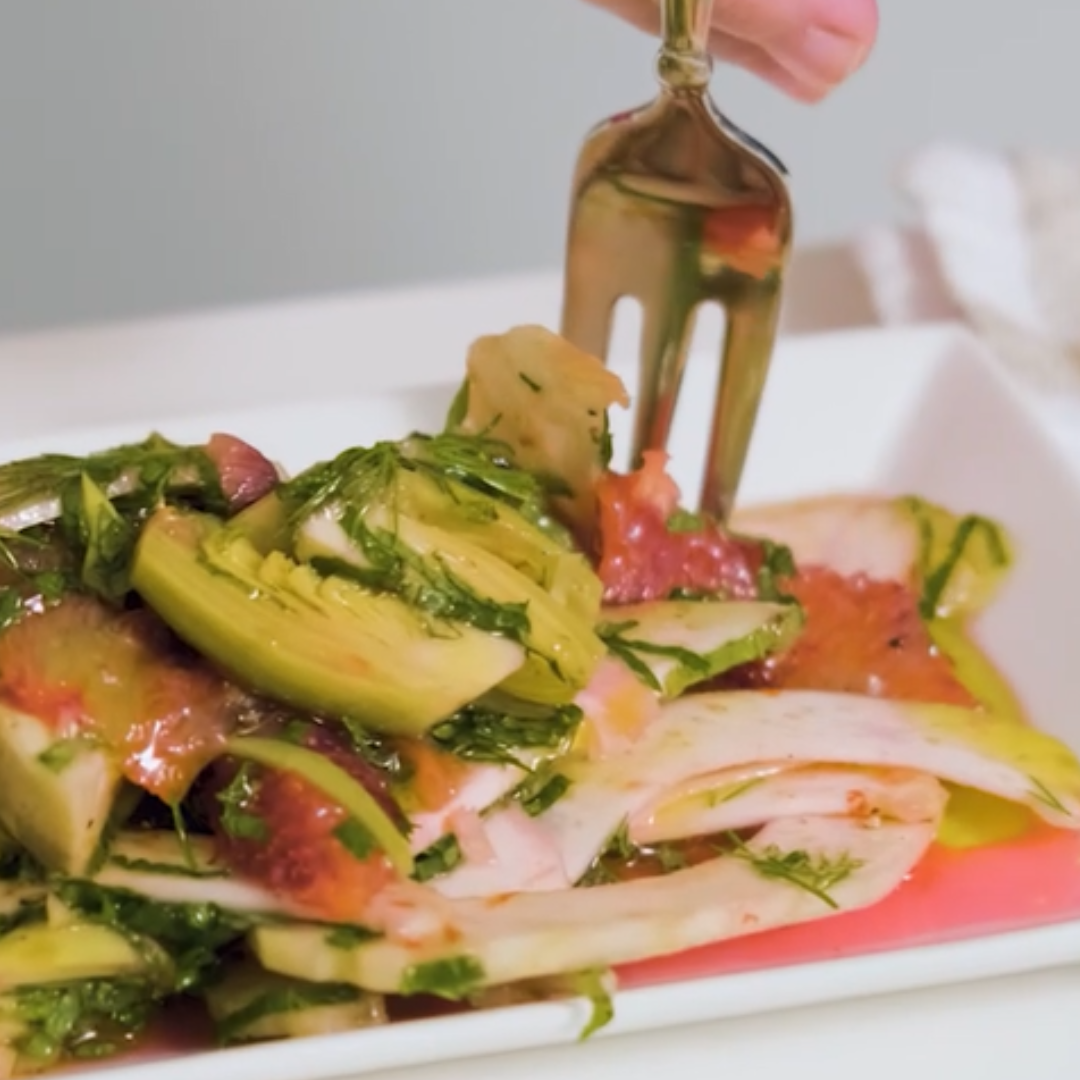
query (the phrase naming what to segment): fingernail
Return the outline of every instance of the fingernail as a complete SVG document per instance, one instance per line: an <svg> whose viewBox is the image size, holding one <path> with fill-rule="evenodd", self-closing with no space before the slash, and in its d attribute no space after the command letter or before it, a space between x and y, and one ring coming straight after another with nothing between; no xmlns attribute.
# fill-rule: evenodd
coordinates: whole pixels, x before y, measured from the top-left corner
<svg viewBox="0 0 1080 1080"><path fill-rule="evenodd" d="M779 59L792 73L805 80L833 85L839 83L857 69L866 58L867 48L863 41L821 27L809 27Z"/></svg>

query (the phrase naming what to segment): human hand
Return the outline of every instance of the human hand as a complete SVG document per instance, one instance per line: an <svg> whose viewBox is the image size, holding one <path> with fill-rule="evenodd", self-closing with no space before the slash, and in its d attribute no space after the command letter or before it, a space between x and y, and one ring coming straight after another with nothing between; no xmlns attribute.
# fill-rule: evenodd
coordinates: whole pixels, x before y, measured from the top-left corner
<svg viewBox="0 0 1080 1080"><path fill-rule="evenodd" d="M716 57L747 69L801 102L818 102L864 63L874 43L878 26L877 0L715 0L708 47ZM642 30L656 34L660 27L660 0L587 0L617 14Z"/></svg>

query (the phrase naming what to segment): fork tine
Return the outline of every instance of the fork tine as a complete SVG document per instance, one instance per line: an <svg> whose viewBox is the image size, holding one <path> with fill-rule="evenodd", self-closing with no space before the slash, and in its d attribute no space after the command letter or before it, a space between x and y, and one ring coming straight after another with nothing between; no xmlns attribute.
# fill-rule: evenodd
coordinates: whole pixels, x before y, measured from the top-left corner
<svg viewBox="0 0 1080 1080"><path fill-rule="evenodd" d="M738 490L770 363L780 308L779 282L775 281L771 289L764 285L749 299L728 302L725 307L727 320L718 388L713 414L700 501L701 510L723 521L728 520Z"/></svg>
<svg viewBox="0 0 1080 1080"><path fill-rule="evenodd" d="M617 296L609 295L590 287L590 282L579 282L568 272L565 284L560 334L579 348L597 358L606 361L610 342L612 323Z"/></svg>
<svg viewBox="0 0 1080 1080"><path fill-rule="evenodd" d="M711 68L706 39L712 0L661 0L663 42L657 62L661 93L648 104L612 117L589 133L575 167L567 245L562 327L564 336L586 351L607 362L616 303L625 296L641 302L641 347L632 451L635 466L645 450L668 448L696 314L701 302L718 302L727 312L727 327L698 508L726 522L739 485L776 331L780 289L791 241L791 206L782 163L718 112L707 92Z"/></svg>
<svg viewBox="0 0 1080 1080"><path fill-rule="evenodd" d="M633 464L639 464L644 450L665 448L668 442L687 359L696 313L696 304L692 298L674 291L665 303L645 303L642 312L641 343L636 414L634 418Z"/></svg>

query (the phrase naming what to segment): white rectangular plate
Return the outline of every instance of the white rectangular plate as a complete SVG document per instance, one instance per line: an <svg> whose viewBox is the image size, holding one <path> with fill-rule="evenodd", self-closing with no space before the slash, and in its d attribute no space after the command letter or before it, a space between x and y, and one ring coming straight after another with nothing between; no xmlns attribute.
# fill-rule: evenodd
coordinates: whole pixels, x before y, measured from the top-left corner
<svg viewBox="0 0 1080 1080"><path fill-rule="evenodd" d="M955 329L837 334L786 341L778 351L742 493L746 502L844 490L919 494L957 509L981 512L1005 523L1017 541L1020 565L980 628L980 636L1025 701L1038 724L1080 750L1080 715L1075 708L1075 643L1080 640L1080 590L1072 573L1080 543L1080 489L1077 474L1039 430L1040 422L967 334ZM217 429L240 435L293 469L351 446L439 425L463 360L458 334L454 349L402 374L408 389L393 391L393 378L361 331L348 347L311 352L298 367L290 350L267 349L258 365L244 357L245 379L221 370L238 358L220 353L208 332L201 352L195 323L190 333L153 335L141 329L142 362L120 347L111 358L93 347L94 364L81 367L78 336L50 345L51 362L65 371L64 408L55 414L38 388L6 394L8 407L35 436L0 445L0 461L47 450L84 451L143 436L152 428L178 440L201 440ZM598 1044L631 1046L633 1040L609 1040L612 1034L657 1031L695 1022L779 1015L781 1010L1034 971L1049 971L1080 962L1080 921L973 940L633 990L617 997L617 1019ZM583 1003L550 1004L420 1022L339 1036L224 1051L95 1070L96 1076L128 1080L318 1080L436 1062L446 1063L447 1075L478 1074L484 1063L461 1059L573 1043L587 1016ZM692 492L697 439L704 429L714 364L702 356L691 363L674 454L677 478ZM798 1066L778 1028L768 1032L756 1076L791 1075ZM635 1066L666 1060L676 1044L655 1041L642 1045ZM589 1046L559 1060L566 1069L604 1067ZM876 1076L892 1076L884 1059L901 1053L867 1044ZM183 381L185 402L196 385L209 409L177 408L176 388ZM521 1076L529 1059L516 1054L490 1063ZM379 394L363 394L365 365L378 365ZM10 373L20 351L0 343L0 362ZM838 1062L820 1062L823 1076L849 1076ZM616 442L626 429L626 417L614 417ZM849 1045L867 1036L848 1031Z"/></svg>

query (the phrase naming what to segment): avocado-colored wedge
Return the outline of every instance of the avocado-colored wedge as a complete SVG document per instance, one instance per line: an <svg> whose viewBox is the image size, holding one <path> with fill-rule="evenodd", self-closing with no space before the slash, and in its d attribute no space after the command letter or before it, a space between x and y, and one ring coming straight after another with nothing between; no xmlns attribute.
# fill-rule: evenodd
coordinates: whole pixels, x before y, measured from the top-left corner
<svg viewBox="0 0 1080 1080"><path fill-rule="evenodd" d="M82 873L92 859L121 790L122 778L118 764L104 749L82 742L68 755L51 755L59 740L44 722L0 703L0 827L48 869L66 873Z"/></svg>
<svg viewBox="0 0 1080 1080"><path fill-rule="evenodd" d="M100 924L73 922L57 926L45 921L22 926L0 938L0 992L22 987L100 978L112 978L146 973L148 963L146 951L124 934Z"/></svg>
<svg viewBox="0 0 1080 1080"><path fill-rule="evenodd" d="M506 678L524 662L523 648L511 640L429 618L392 595L375 593L339 576L321 574L275 550L263 556L245 536L237 535L213 517L166 507L157 511L143 528L133 561L132 582L136 590L183 639L245 685L307 711L356 718L377 731L416 736Z"/></svg>

